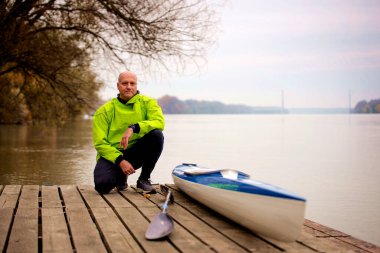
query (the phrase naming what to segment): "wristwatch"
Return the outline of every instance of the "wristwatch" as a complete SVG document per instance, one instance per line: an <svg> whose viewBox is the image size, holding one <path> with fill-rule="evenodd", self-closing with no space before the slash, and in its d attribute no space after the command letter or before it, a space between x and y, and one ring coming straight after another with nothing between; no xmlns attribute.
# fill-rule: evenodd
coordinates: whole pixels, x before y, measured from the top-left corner
<svg viewBox="0 0 380 253"><path fill-rule="evenodd" d="M132 129L134 133L136 132L136 128L135 124L131 124L133 125L130 125L127 127Z"/></svg>

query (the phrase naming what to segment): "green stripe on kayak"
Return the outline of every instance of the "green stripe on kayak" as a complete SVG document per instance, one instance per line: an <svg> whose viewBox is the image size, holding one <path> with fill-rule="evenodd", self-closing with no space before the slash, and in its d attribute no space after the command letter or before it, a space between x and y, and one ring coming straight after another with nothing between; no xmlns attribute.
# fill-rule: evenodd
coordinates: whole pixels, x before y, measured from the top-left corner
<svg viewBox="0 0 380 253"><path fill-rule="evenodd" d="M214 183L216 184L208 184L208 186L216 188L224 189L228 190L232 190L234 191L238 190L239 186L235 184L220 184Z"/></svg>

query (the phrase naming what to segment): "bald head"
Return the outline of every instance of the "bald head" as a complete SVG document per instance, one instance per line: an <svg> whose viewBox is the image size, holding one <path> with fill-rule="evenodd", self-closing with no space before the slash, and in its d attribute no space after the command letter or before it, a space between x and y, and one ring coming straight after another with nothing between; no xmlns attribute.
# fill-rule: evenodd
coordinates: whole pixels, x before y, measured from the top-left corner
<svg viewBox="0 0 380 253"><path fill-rule="evenodd" d="M125 72L121 72L119 75L118 82L122 81L120 80L128 76L129 77L133 77L136 81L137 83L137 75L134 73L130 71L123 71Z"/></svg>

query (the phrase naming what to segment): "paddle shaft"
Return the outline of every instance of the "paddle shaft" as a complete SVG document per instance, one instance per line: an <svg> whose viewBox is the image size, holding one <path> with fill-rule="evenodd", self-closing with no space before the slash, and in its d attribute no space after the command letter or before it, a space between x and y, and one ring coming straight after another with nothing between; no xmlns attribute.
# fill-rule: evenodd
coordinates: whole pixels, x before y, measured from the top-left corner
<svg viewBox="0 0 380 253"><path fill-rule="evenodd" d="M168 190L168 193L166 197L165 203L163 204L163 208L162 213L167 213L168 204L170 199L171 194L172 194L171 190Z"/></svg>

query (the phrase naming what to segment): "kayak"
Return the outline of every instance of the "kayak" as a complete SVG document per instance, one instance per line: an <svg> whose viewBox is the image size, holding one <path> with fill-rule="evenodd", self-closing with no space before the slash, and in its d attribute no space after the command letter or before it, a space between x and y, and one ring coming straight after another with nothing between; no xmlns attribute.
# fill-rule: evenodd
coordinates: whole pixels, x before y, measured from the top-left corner
<svg viewBox="0 0 380 253"><path fill-rule="evenodd" d="M306 199L298 195L276 186L259 181L250 179L249 175L243 172L231 169L210 169L191 164L184 163L175 167L172 172L173 181L177 187L191 197L226 217L247 228L255 233L278 240L289 242L297 239L301 232L303 226L306 203Z"/></svg>

